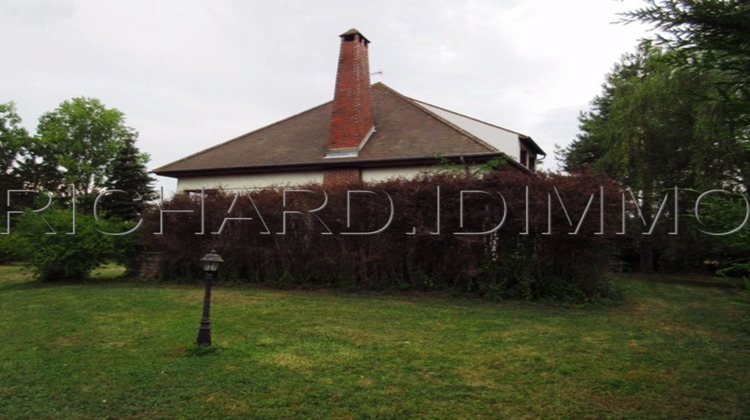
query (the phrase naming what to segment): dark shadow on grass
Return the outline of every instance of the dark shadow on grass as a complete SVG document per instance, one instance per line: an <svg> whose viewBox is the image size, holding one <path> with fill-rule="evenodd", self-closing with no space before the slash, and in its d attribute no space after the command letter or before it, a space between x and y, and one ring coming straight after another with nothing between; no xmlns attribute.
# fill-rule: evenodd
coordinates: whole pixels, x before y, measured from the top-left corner
<svg viewBox="0 0 750 420"><path fill-rule="evenodd" d="M115 277L96 277L84 279L69 279L53 281L44 281L32 279L0 283L0 293L13 290L36 289L56 288L67 286L86 286L99 287L103 286L108 287L116 286L129 287L135 287L152 286L156 283L138 278L123 275Z"/></svg>
<svg viewBox="0 0 750 420"><path fill-rule="evenodd" d="M216 345L200 345L195 343L186 347L184 351L184 357L196 357L215 356L220 354L223 350L222 346Z"/></svg>
<svg viewBox="0 0 750 420"><path fill-rule="evenodd" d="M653 282L703 287L720 288L742 288L742 279L738 278L724 278L706 275L683 275L661 274L634 274L632 278L649 282Z"/></svg>

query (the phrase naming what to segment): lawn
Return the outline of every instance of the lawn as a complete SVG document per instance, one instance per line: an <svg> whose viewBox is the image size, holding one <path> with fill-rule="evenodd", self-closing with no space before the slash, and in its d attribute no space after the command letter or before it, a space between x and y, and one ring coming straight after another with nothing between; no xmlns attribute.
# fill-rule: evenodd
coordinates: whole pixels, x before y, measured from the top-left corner
<svg viewBox="0 0 750 420"><path fill-rule="evenodd" d="M282 291L251 287L215 287L211 317L215 353L199 354L193 348L201 313L202 287L118 280L116 269L104 269L88 284L37 284L19 266L0 266L0 418L49 418L72 419L105 418L351 418L750 418L750 322L743 320L747 307L736 304L736 290L656 281L652 278L620 277L615 280L626 296L625 304L613 307L563 308L540 303L483 301L479 299L410 294L345 294L328 291Z"/></svg>

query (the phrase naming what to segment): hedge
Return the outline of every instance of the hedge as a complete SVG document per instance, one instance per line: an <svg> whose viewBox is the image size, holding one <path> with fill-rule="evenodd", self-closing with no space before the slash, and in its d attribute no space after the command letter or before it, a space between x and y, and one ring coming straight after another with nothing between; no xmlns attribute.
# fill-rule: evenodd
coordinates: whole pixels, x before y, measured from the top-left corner
<svg viewBox="0 0 750 420"><path fill-rule="evenodd" d="M494 298L554 299L586 299L607 294L606 275L611 266L612 240L620 226L620 188L604 177L590 173L568 176L544 173L531 175L507 169L476 177L443 174L326 189L316 185L246 191L213 191L195 194L180 194L146 212L144 227L139 231L140 239L154 251L165 252L160 275L168 280L193 280L202 277L199 260L203 254L215 248L225 260L219 279L274 285L280 287L332 287L350 290L416 290L473 293Z"/></svg>

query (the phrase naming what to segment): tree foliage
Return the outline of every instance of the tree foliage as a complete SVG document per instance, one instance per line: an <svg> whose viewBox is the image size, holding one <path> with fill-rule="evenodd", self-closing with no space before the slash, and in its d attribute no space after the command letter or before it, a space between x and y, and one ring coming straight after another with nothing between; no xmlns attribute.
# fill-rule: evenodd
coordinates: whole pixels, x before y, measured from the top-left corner
<svg viewBox="0 0 750 420"><path fill-rule="evenodd" d="M668 46L671 51L670 60L681 69L698 73L704 76L710 73L715 93L723 106L722 110L734 136L739 140L735 153L745 162L750 161L750 2L743 0L646 0L648 6L623 14L624 22L641 22L651 25L660 32L655 36L661 44ZM740 170L746 192L750 178L750 165L746 165Z"/></svg>
<svg viewBox="0 0 750 420"><path fill-rule="evenodd" d="M13 101L0 105L0 170L0 193L10 190L22 188L23 184L22 179L18 172L18 160L24 147L30 139L26 130L20 126L21 120L17 113ZM13 259L17 256L13 247L4 236L0 236L0 263ZM0 212L0 232L5 230L7 217L5 212ZM0 196L4 202L4 197Z"/></svg>
<svg viewBox="0 0 750 420"><path fill-rule="evenodd" d="M112 167L106 185L109 190L119 190L106 196L102 203L102 207L110 215L125 220L133 220L138 219L145 206L146 201L153 199L155 195L152 186L153 179L146 170L145 164L148 160L148 156L139 152L132 139L126 139L112 163Z"/></svg>
<svg viewBox="0 0 750 420"><path fill-rule="evenodd" d="M687 70L675 65L671 57L675 52L654 46L652 42L643 41L635 53L625 55L608 76L601 95L592 101L592 109L579 117L581 132L571 144L559 152L566 170L572 172L590 170L606 173L635 191L641 204L646 221L650 224L665 193L676 187L687 189L733 188L746 191L747 183L743 133L728 116L727 104L715 88L715 84L722 76L716 72ZM657 242L661 242L662 249L675 248L674 240L658 235L654 238L639 236L636 244L641 254L641 269L648 270L654 266L653 256ZM687 252L677 257L688 258Z"/></svg>
<svg viewBox="0 0 750 420"><path fill-rule="evenodd" d="M724 183L740 186L743 181L741 173L745 163L738 151L742 140L727 117L725 105L711 86L716 77L715 73L696 73L675 68L668 59L672 52L662 50L645 40L635 53L625 55L608 76L601 95L594 99L591 110L579 117L581 133L561 154L565 170L570 171L589 169L607 173L634 189L649 193L676 186L696 188L711 187Z"/></svg>
<svg viewBox="0 0 750 420"><path fill-rule="evenodd" d="M20 125L20 120L12 103L0 105L0 163L3 168L2 193L9 189L25 189L35 191L40 194L16 194L9 210L20 211L27 207L36 209L36 213L26 209L27 217L13 216L13 234L0 236L0 260L19 259L32 263L40 279L71 278L84 278L91 268L106 261L117 261L130 268L138 249L133 240L103 234L96 231L120 232L130 230L145 201L153 198L151 179L145 170L149 155L139 152L135 145L136 131L126 125L123 113L116 109L107 108L98 99L79 97L63 102L54 110L40 116L35 136L30 136ZM98 219L91 214L95 197L106 188L123 190L128 194L107 194L102 201ZM53 226L69 230L76 219L78 227L76 234L59 233L55 235L46 235L43 229ZM49 203L43 200L48 194L58 199L54 206L41 212ZM77 206L73 206L71 186L75 190ZM5 210L0 217L6 232ZM120 220L128 220L125 224L129 228L122 228ZM34 199L43 201L35 206ZM141 201L133 201L133 197L140 197Z"/></svg>
<svg viewBox="0 0 750 420"><path fill-rule="evenodd" d="M17 113L13 102L0 104L0 169L2 172L0 175L0 190L19 188L22 184L21 180L18 174L17 161L25 145L28 144L29 136L26 130L20 126L21 120Z"/></svg>
<svg viewBox="0 0 750 420"><path fill-rule="evenodd" d="M24 261L28 263L33 270L36 278L41 281L65 281L86 279L92 270L104 263L114 261L122 262L122 257L136 246L132 237L126 235L118 236L108 235L101 232L110 232L115 233L129 230L133 226L113 219L98 219L86 214L77 214L74 221L71 210L58 207L52 207L39 214L28 213L18 216L13 233L7 239Z"/></svg>
<svg viewBox="0 0 750 420"><path fill-rule="evenodd" d="M646 0L648 6L623 14L625 23L637 21L652 25L661 32L657 39L682 53L674 57L681 59L686 66L716 69L728 73L736 84L746 92L750 83L750 4L745 0Z"/></svg>
<svg viewBox="0 0 750 420"><path fill-rule="evenodd" d="M112 163L127 140L134 140L137 136L136 131L125 125L124 114L116 109L106 108L98 99L79 97L63 102L56 109L41 116L37 128L37 135L27 149L27 158L24 168L33 187L40 187L63 194L72 186L78 195L84 196L104 187L112 168Z"/></svg>

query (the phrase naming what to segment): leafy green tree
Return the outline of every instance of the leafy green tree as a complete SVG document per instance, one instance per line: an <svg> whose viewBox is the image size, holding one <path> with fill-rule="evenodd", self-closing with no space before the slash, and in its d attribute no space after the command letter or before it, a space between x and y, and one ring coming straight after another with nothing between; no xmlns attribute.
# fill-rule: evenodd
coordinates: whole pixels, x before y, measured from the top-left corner
<svg viewBox="0 0 750 420"><path fill-rule="evenodd" d="M22 187L22 181L18 173L17 163L21 152L29 140L29 136L26 130L20 126L21 118L18 116L13 102L0 104L0 171L0 191Z"/></svg>
<svg viewBox="0 0 750 420"><path fill-rule="evenodd" d="M23 181L18 172L18 160L23 148L29 139L27 131L20 126L21 120L17 113L13 101L0 105L0 170L0 199L4 203L0 208L5 209L5 192L12 189L22 189ZM5 235L0 235L0 262L4 262L17 258L14 248ZM6 209L0 213L0 232L4 232L6 228Z"/></svg>
<svg viewBox="0 0 750 420"><path fill-rule="evenodd" d="M117 261L131 268L139 248L129 235L111 236L96 231L123 233L135 227L136 212L140 212L144 202L152 198L151 180L146 172L147 154L140 153L135 146L136 131L126 125L123 112L105 107L98 99L81 97L65 101L53 111L46 113L39 119L36 136L31 137L17 126L20 122L11 103L0 107L0 135L3 141L0 147L0 157L6 176L10 172L16 176L14 187L35 190L40 194L19 195L13 210L22 210L25 206L37 209L47 206L46 193L62 199L54 206L38 214L28 211L26 216L15 216L13 233L0 237L0 259L19 258L35 266L39 279L84 278L91 268L106 261ZM95 197L106 188L124 190L141 197L143 201L134 203L128 196L128 203L116 203L124 194L109 194L102 203L111 207L100 213L98 219L91 214ZM54 235L47 235L38 231L53 225L67 231ZM70 205L71 186L76 194L76 216L73 222L73 210ZM76 234L66 234L73 223L79 225ZM42 218L49 218L49 225Z"/></svg>
<svg viewBox="0 0 750 420"><path fill-rule="evenodd" d="M712 73L703 74L679 70L669 60L672 51L665 52L645 40L634 53L625 55L608 76L601 95L592 100L592 109L579 117L581 132L573 142L560 153L565 170L573 172L588 169L607 173L634 189L650 193L674 186L696 187L712 187L720 183L740 184L742 180L740 173L744 163L736 153L741 141L725 119L725 107L711 86L716 76Z"/></svg>
<svg viewBox="0 0 750 420"><path fill-rule="evenodd" d="M109 215L118 217L123 220L134 220L138 219L147 201L156 198L152 187L153 179L148 173L146 167L149 156L139 152L132 139L126 139L112 163L112 167L106 185L109 190L118 190L123 192L114 192L105 196L101 202L101 206Z"/></svg>
<svg viewBox="0 0 750 420"><path fill-rule="evenodd" d="M571 172L590 170L605 173L633 189L640 203L647 225L651 225L664 194L674 187L700 189L733 186L741 190L744 180L742 173L746 165L739 150L742 140L726 117L726 105L716 93L714 83L719 76L713 72L687 71L675 66L670 57L673 51L664 51L645 40L635 53L624 56L607 78L602 95L594 99L591 110L579 117L581 132L569 146L559 152L566 170ZM664 236L635 235L640 255L640 268L645 271L653 269L657 242L668 248L667 241Z"/></svg>
<svg viewBox="0 0 750 420"><path fill-rule="evenodd" d="M41 116L37 128L37 135L26 150L26 160L23 166L32 185L63 194L68 193L71 185L79 196L87 196L104 187L112 168L112 163L127 140L134 140L137 136L136 131L125 125L125 118L123 113L116 109L106 108L98 99L79 97L64 102L56 109Z"/></svg>
<svg viewBox="0 0 750 420"><path fill-rule="evenodd" d="M649 24L659 31L657 40L671 49L670 60L682 69L703 74L712 73L713 85L721 103L726 121L724 128L730 130L737 139L741 140L734 152L744 162L750 161L750 2L745 0L646 0L647 6L624 14L624 22L640 22ZM749 191L750 179L750 165L744 165L740 172L745 191Z"/></svg>

